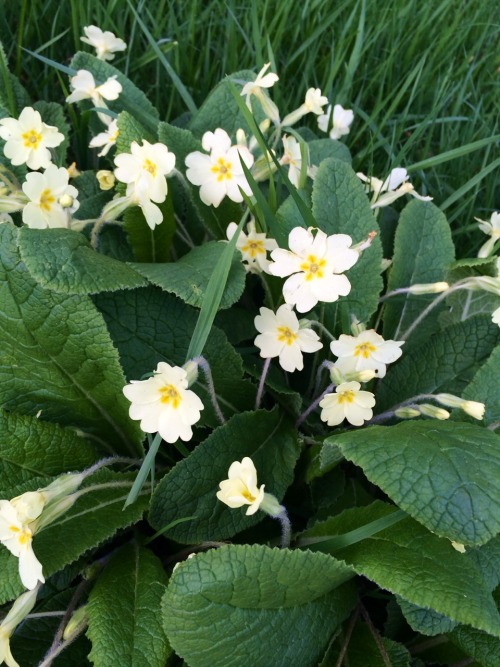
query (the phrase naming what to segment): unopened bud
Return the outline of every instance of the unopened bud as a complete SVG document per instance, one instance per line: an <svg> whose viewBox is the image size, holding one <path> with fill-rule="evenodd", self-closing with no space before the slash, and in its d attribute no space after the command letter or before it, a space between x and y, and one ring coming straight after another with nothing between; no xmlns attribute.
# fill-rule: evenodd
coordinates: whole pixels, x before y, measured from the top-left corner
<svg viewBox="0 0 500 667"><path fill-rule="evenodd" d="M351 329L352 335L356 337L366 330L366 326L361 322L354 317L353 318L351 322Z"/></svg>
<svg viewBox="0 0 500 667"><path fill-rule="evenodd" d="M48 505L39 518L31 525L33 534L39 531L49 525L71 508L77 499L77 494L72 494L56 501Z"/></svg>
<svg viewBox="0 0 500 667"><path fill-rule="evenodd" d="M246 135L243 129L239 128L236 132L236 142L238 146L247 146Z"/></svg>
<svg viewBox="0 0 500 667"><path fill-rule="evenodd" d="M100 189L104 191L110 190L115 186L116 178L113 172L109 170L100 170L96 172L96 177L99 183Z"/></svg>
<svg viewBox="0 0 500 667"><path fill-rule="evenodd" d="M478 276L476 277L472 277L465 281L462 286L466 289L475 290L484 290L495 294L500 296L500 280L497 276L496 278L488 276Z"/></svg>
<svg viewBox="0 0 500 667"><path fill-rule="evenodd" d="M64 630L63 636L63 640L70 640L72 639L85 629L88 624L88 618L86 609L87 605L84 605L76 610L68 622Z"/></svg>
<svg viewBox="0 0 500 667"><path fill-rule="evenodd" d="M258 182L268 179L271 173L274 173L277 169L277 168L270 155L268 154L259 157L255 162L252 174L255 181Z"/></svg>
<svg viewBox="0 0 500 667"><path fill-rule="evenodd" d="M73 162L67 169L68 174L70 179L75 178L76 178L81 175L81 172L77 169L76 164L76 162Z"/></svg>
<svg viewBox="0 0 500 667"><path fill-rule="evenodd" d="M274 517L282 513L283 509L275 496L271 494L265 493L263 499L259 507L259 509L270 515Z"/></svg>
<svg viewBox="0 0 500 667"><path fill-rule="evenodd" d="M198 375L198 365L194 360L190 360L184 364L182 368L186 371L188 382L188 387L192 386L196 382Z"/></svg>
<svg viewBox="0 0 500 667"><path fill-rule="evenodd" d="M259 125L259 129L263 135L264 134L268 131L268 130L271 124L271 120L269 118L265 118Z"/></svg>
<svg viewBox="0 0 500 667"><path fill-rule="evenodd" d="M47 503L57 500L73 493L78 489L85 478L84 473L67 473L58 478L48 486L41 490L45 497Z"/></svg>
<svg viewBox="0 0 500 667"><path fill-rule="evenodd" d="M447 282L435 282L437 283L420 284L416 284L412 285L407 289L412 294L427 294L440 293L448 290L450 286Z"/></svg>
<svg viewBox="0 0 500 667"><path fill-rule="evenodd" d="M375 370L363 370L356 372L346 374L346 379L350 381L356 381L364 383L368 382L378 375Z"/></svg>
<svg viewBox="0 0 500 667"><path fill-rule="evenodd" d="M454 395L443 393L435 395L436 400L441 404L447 407L459 408L474 418L480 420L484 418L485 406L483 403L474 401L468 401Z"/></svg>
<svg viewBox="0 0 500 667"><path fill-rule="evenodd" d="M5 197L0 197L0 213L10 213L15 212L21 210L25 206L26 202L21 196L12 195Z"/></svg>
<svg viewBox="0 0 500 667"><path fill-rule="evenodd" d="M128 208L134 205L134 201L132 197L128 196L120 196L111 200L104 208L99 219L109 221L115 220Z"/></svg>
<svg viewBox="0 0 500 667"><path fill-rule="evenodd" d="M449 419L450 415L448 411L430 404L421 404L418 406L421 413L422 414L429 417L434 418L441 420Z"/></svg>
<svg viewBox="0 0 500 667"><path fill-rule="evenodd" d="M402 407L395 410L395 416L402 419L409 419L418 417L421 415L420 411L414 408L408 407Z"/></svg>
<svg viewBox="0 0 500 667"><path fill-rule="evenodd" d="M74 199L71 195L65 194L59 198L58 202L62 208L70 208L72 207L74 203Z"/></svg>
<svg viewBox="0 0 500 667"><path fill-rule="evenodd" d="M332 366L330 369L330 376L333 383L337 386L345 382L345 378L343 374L341 372L336 366Z"/></svg>
<svg viewBox="0 0 500 667"><path fill-rule="evenodd" d="M10 637L16 628L26 617L32 610L35 604L40 585L39 583L35 588L23 594L16 599L8 613L2 621L0 625L1 633L8 637Z"/></svg>

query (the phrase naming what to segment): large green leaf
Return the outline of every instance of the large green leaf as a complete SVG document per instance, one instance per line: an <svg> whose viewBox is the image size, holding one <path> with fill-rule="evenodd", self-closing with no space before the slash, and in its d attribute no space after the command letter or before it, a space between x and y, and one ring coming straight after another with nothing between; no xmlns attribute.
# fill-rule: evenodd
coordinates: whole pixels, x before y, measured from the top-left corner
<svg viewBox="0 0 500 667"><path fill-rule="evenodd" d="M456 622L441 614L431 609L422 608L403 599L399 598L398 603L405 618L413 630L422 634L432 636L439 635L450 631L457 626Z"/></svg>
<svg viewBox="0 0 500 667"><path fill-rule="evenodd" d="M387 663L384 659L381 654L380 648L371 631L366 623L361 624L359 622L354 629L348 644L345 660L349 667L387 667ZM382 644L392 667L410 667L410 654L403 645L384 637L380 636L379 640ZM341 640L337 640L337 646L339 646L346 640L342 635Z"/></svg>
<svg viewBox="0 0 500 667"><path fill-rule="evenodd" d="M447 269L454 259L454 247L448 222L443 213L432 203L413 200L402 211L396 232L394 250L393 264L389 273L388 291L420 283L432 283L446 280ZM384 316L384 337L398 339L407 329L436 295L414 295L406 294L399 297L392 297L385 307ZM436 311L433 316L426 318L421 325L412 335L412 345L415 340L423 340L436 329Z"/></svg>
<svg viewBox="0 0 500 667"><path fill-rule="evenodd" d="M500 664L500 640L482 631L462 625L452 631L448 636L452 643L460 647L466 654L475 659L473 665L479 664L483 667L498 667Z"/></svg>
<svg viewBox="0 0 500 667"><path fill-rule="evenodd" d="M11 498L10 491L16 486L44 476L51 478L65 472L84 469L93 463L96 458L95 448L78 433L72 430L31 417L0 411L0 498Z"/></svg>
<svg viewBox="0 0 500 667"><path fill-rule="evenodd" d="M81 496L70 510L35 536L33 540L33 549L43 567L43 573L46 579L76 560L82 555L98 546L113 536L118 530L126 528L141 519L149 500L147 494L140 496L136 502L124 509L124 503L132 484L133 476L104 471L100 471L86 480L82 487L101 484L108 487L91 491ZM18 559L1 546L0 551L0 605L16 597L24 590L18 575Z"/></svg>
<svg viewBox="0 0 500 667"><path fill-rule="evenodd" d="M196 323L198 312L173 296L162 292L156 288L149 288L96 296L96 303L103 314L120 355L128 379L140 379L142 375L155 370L159 361L166 361L171 364L180 366L185 363L189 344ZM216 393L222 410L225 416L250 408L255 400L255 385L243 379L243 367L241 359L222 332L213 326L203 353L210 364ZM204 380L201 372L200 377L193 387L204 403L201 423L218 424Z"/></svg>
<svg viewBox="0 0 500 667"><path fill-rule="evenodd" d="M295 428L279 410L275 409L272 413L262 410L235 415L225 424L217 429L185 459L181 461L162 479L155 492L151 505L150 522L158 531L180 517L196 517L191 520L174 526L167 531L167 535L178 542L187 543L196 543L208 540L222 540L256 524L266 516L259 512L247 518L243 509L230 509L216 498L220 482L227 478L228 469L233 462L247 456L251 457L257 469L259 487L264 482L266 490L281 500L287 488L293 480L293 471L300 452Z"/></svg>
<svg viewBox="0 0 500 667"><path fill-rule="evenodd" d="M52 293L39 287L33 280L20 260L16 247L18 229L7 223L0 226L0 283L2 316L0 320L1 343L0 350L0 403L8 410L34 415L40 412L42 419L78 427L92 435L108 449L136 454L141 450L142 435L137 424L128 418L128 403L121 392L125 382L116 350L113 346L103 319L86 296L70 296Z"/></svg>
<svg viewBox="0 0 500 667"><path fill-rule="evenodd" d="M168 638L174 649L188 664L200 667L219 665L234 667L250 662L255 667L268 667L272 665L314 665L327 645L333 631L348 614L356 602L351 584L338 587L352 575L349 568L323 554L273 549L259 545L230 545L194 557L179 565L173 574L163 600L163 618Z"/></svg>
<svg viewBox="0 0 500 667"><path fill-rule="evenodd" d="M115 291L121 289L129 289L146 285L147 281L128 265L94 251L83 235L67 229L45 229L41 230L24 227L19 231L19 248L21 257L33 279L45 289L64 294L92 294L104 291Z"/></svg>
<svg viewBox="0 0 500 667"><path fill-rule="evenodd" d="M141 209L137 207L128 208L124 215L124 227L129 243L133 250L136 260L140 262L167 262L170 258L172 243L176 227L172 196L170 191L164 202L158 205L163 215L163 221L153 229L150 228Z"/></svg>
<svg viewBox="0 0 500 667"><path fill-rule="evenodd" d="M329 139L314 139L306 143L309 149L310 163L317 166L324 160L330 158L335 158L349 164L351 163L351 155L349 150L345 144L340 141L333 140Z"/></svg>
<svg viewBox="0 0 500 667"><path fill-rule="evenodd" d="M461 323L455 324L434 335L421 345L406 350L404 345L402 358L394 365L389 367L387 374L378 384L376 395L377 403L376 412L382 412L404 401L420 394L425 394L445 392L461 395L481 363L485 361L500 338L499 328L491 323L491 319L484 316L476 316Z"/></svg>
<svg viewBox="0 0 500 667"><path fill-rule="evenodd" d="M312 198L313 206L313 213L319 228L329 235L341 233L351 236L354 244L359 243L367 238L370 232L380 232L362 184L349 164L342 160L332 158L322 161L314 181ZM338 306L341 310L344 319L351 314L355 315L359 320L365 322L377 308L379 296L382 289L381 267L382 251L380 239L376 237L369 248L363 252L356 264L347 274L352 286L351 293L336 304L326 305L327 318L331 320L334 316Z"/></svg>
<svg viewBox="0 0 500 667"><path fill-rule="evenodd" d="M389 427L375 426L334 436L326 440L322 452L322 461L326 468L329 463L329 451L332 447L336 462L336 449L340 448L345 458L362 468L369 480L381 488L396 504L435 534L463 544L478 545L486 543L500 531L500 437L481 427L469 424L419 420L403 422Z"/></svg>
<svg viewBox="0 0 500 667"><path fill-rule="evenodd" d="M166 291L174 294L190 305L200 308L211 276L223 252L225 245L217 242L210 242L193 249L174 263L160 264L132 264L133 268L151 282ZM230 308L240 297L245 287L245 270L241 260L241 254L237 251L233 256L232 262L220 307L222 309Z"/></svg>
<svg viewBox="0 0 500 667"><path fill-rule="evenodd" d="M492 424L498 424L500 420L500 347L496 347L487 360L480 368L474 376L471 382L464 390L462 394L463 398L481 402L485 404L484 424L488 426Z"/></svg>
<svg viewBox="0 0 500 667"><path fill-rule="evenodd" d="M436 536L412 519L408 517L366 538L334 551L334 556L349 565L358 573L377 583L381 587L418 606L435 610L455 621L473 626L500 637L500 617L493 599L477 567L463 554L458 553L448 540ZM340 514L317 524L301 535L308 537L333 536L347 533L398 511L395 507L376 501L369 506L346 510ZM329 550L326 541L323 547L321 543L315 544L314 549Z"/></svg>
<svg viewBox="0 0 500 667"><path fill-rule="evenodd" d="M133 543L125 546L113 555L91 592L86 610L89 622L87 635L92 642L92 649L89 658L96 667L108 667L113 664L122 667L164 667L167 659L171 652L163 627L161 616L161 601L168 579L161 562L152 552Z"/></svg>

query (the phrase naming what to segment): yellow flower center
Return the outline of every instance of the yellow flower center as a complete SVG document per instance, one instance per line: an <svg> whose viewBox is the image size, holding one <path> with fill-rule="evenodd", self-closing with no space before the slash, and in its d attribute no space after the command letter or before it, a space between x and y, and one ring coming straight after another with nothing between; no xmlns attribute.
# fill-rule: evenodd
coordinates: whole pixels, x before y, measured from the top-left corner
<svg viewBox="0 0 500 667"><path fill-rule="evenodd" d="M33 129L26 132L21 135L24 142L25 147L33 149L37 149L42 141L42 135L37 132Z"/></svg>
<svg viewBox="0 0 500 667"><path fill-rule="evenodd" d="M17 539L19 544L20 544L24 546L30 543L32 539L32 533L29 529L25 528L18 537Z"/></svg>
<svg viewBox="0 0 500 667"><path fill-rule="evenodd" d="M111 143L115 143L116 142L119 135L119 130L116 130L116 132L110 136L108 141Z"/></svg>
<svg viewBox="0 0 500 667"><path fill-rule="evenodd" d="M154 177L156 177L157 171L157 165L149 160L150 159L146 159L144 163L143 168L148 172Z"/></svg>
<svg viewBox="0 0 500 667"><path fill-rule="evenodd" d="M46 212L51 212L52 206L56 200L52 193L51 189L46 189L41 193L39 201L39 205L42 210Z"/></svg>
<svg viewBox="0 0 500 667"><path fill-rule="evenodd" d="M224 158L220 157L215 165L211 166L211 171L216 174L218 174L217 179L219 182L225 180L232 180L232 163L224 160Z"/></svg>
<svg viewBox="0 0 500 667"><path fill-rule="evenodd" d="M338 394L338 400L339 404L346 403L352 403L354 400L355 396L355 392L351 390L347 390Z"/></svg>
<svg viewBox="0 0 500 667"><path fill-rule="evenodd" d="M300 265L300 269L306 273L305 277L306 281L309 281L316 277L317 278L324 278L324 272L323 270L326 265L326 259L320 259L313 255L308 255L307 260Z"/></svg>
<svg viewBox="0 0 500 667"><path fill-rule="evenodd" d="M178 408L180 404L182 399L177 389L172 385L166 385L159 390L161 395L160 402L167 404L171 403L173 408L176 409Z"/></svg>
<svg viewBox="0 0 500 667"><path fill-rule="evenodd" d="M259 254L265 254L265 250L263 241L259 240L248 240L246 244L241 248L241 251L249 254L251 258L255 258Z"/></svg>
<svg viewBox="0 0 500 667"><path fill-rule="evenodd" d="M370 342L359 343L355 348L354 354L355 358L360 356L366 359L370 358L371 354L376 351L377 348Z"/></svg>
<svg viewBox="0 0 500 667"><path fill-rule="evenodd" d="M242 492L242 496L246 499L251 502L254 502L256 499L256 497L251 494L247 487L245 487L245 488Z"/></svg>
<svg viewBox="0 0 500 667"><path fill-rule="evenodd" d="M285 342L290 347L297 338L297 334L294 333L290 328L285 326L278 327L279 334L277 339L281 342Z"/></svg>

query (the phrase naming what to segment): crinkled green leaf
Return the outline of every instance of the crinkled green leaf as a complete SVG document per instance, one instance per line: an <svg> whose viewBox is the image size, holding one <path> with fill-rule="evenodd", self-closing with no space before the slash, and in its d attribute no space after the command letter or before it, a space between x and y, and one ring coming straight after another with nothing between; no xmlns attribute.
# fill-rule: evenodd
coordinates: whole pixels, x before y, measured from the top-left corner
<svg viewBox="0 0 500 667"><path fill-rule="evenodd" d="M341 160L332 158L322 161L314 181L312 198L313 206L313 213L319 228L328 235L342 233L351 236L354 244L364 241L372 231L379 234L379 229L362 184L349 164ZM355 265L346 274L352 286L350 294L346 297L342 297L337 303L324 305L328 320L334 319L337 307L341 309L342 317L348 319L351 313L361 321L367 321L378 305L379 294L382 288L381 267L382 254L380 239L376 236L370 247L363 252Z"/></svg>
<svg viewBox="0 0 500 667"><path fill-rule="evenodd" d="M126 111L122 111L118 117L117 123L119 132L116 141L116 153L130 153L131 144L135 141L141 146L144 139L152 143L156 143L156 136L148 132L136 118Z"/></svg>
<svg viewBox="0 0 500 667"><path fill-rule="evenodd" d="M500 664L500 640L496 637L489 635L485 632L462 625L453 630L448 636L452 643L459 647L468 655L475 659L473 665L478 664L484 667L498 667Z"/></svg>
<svg viewBox="0 0 500 667"><path fill-rule="evenodd" d="M493 599L478 569L472 561L456 551L448 540L435 535L409 517L365 539L335 551L334 556L349 565L359 574L371 579L379 586L418 606L435 610L455 621L473 626L500 637L500 617ZM347 510L338 515L317 524L301 535L309 537L341 535L398 511L395 507L377 501L366 507L360 507Z"/></svg>
<svg viewBox="0 0 500 667"><path fill-rule="evenodd" d="M163 221L153 229L150 228L140 208L134 207L127 209L124 215L124 228L137 261L142 262L165 262L169 260L173 238L176 227L171 191L164 202L158 205L163 215Z"/></svg>
<svg viewBox="0 0 500 667"><path fill-rule="evenodd" d="M175 297L151 287L125 292L98 295L95 300L106 321L113 340L118 349L128 379L140 379L142 375L155 370L159 360L180 366L185 363L189 344L197 320L198 312ZM256 386L243 378L243 366L241 358L227 341L224 333L213 326L203 353L210 364L216 393L223 413L228 418L231 414L251 408L255 400ZM218 425L201 370L198 379L193 388L204 403L201 422L213 426Z"/></svg>
<svg viewBox="0 0 500 667"><path fill-rule="evenodd" d="M163 628L161 616L161 601L168 579L160 560L150 551L135 544L129 544L120 549L108 563L92 589L86 611L89 621L87 635L92 642L92 649L89 655L90 661L97 667L108 667L113 664L122 667L163 667L171 651Z"/></svg>
<svg viewBox="0 0 500 667"><path fill-rule="evenodd" d="M163 599L163 619L169 641L174 649L188 664L200 667L219 665L239 667L249 661L256 667L268 667L272 665L313 665L323 653L333 631L349 613L355 603L354 590L350 583L339 586L351 576L350 570L332 558L316 553L274 549L259 545L229 545L190 558L174 571Z"/></svg>
<svg viewBox="0 0 500 667"><path fill-rule="evenodd" d="M479 369L468 386L464 390L462 394L463 398L481 402L485 404L484 424L488 426L492 424L498 424L500 420L500 347L496 347L486 361Z"/></svg>
<svg viewBox="0 0 500 667"><path fill-rule="evenodd" d="M145 286L148 282L131 267L121 262L96 252L82 234L66 229L45 229L41 230L24 227L19 231L19 248L21 257L33 279L45 289L64 294L92 294L104 291L113 291Z"/></svg>
<svg viewBox="0 0 500 667"><path fill-rule="evenodd" d="M159 141L165 144L172 153L176 154L176 168L183 172L185 171L185 158L190 152L197 151L203 151L201 141L193 135L191 131L187 129L178 127L165 122L160 122L158 129L158 133Z"/></svg>
<svg viewBox="0 0 500 667"><path fill-rule="evenodd" d="M166 291L174 294L190 305L200 308L204 297L209 280L226 245L216 242L211 242L194 248L174 263L158 264L132 264L133 268L151 282ZM221 302L220 308L225 309L237 302L243 291L245 284L245 270L241 260L241 254L238 250L233 256L232 262L223 296Z"/></svg>
<svg viewBox="0 0 500 667"><path fill-rule="evenodd" d="M443 634L451 631L457 626L457 622L453 621L444 615L437 612L431 609L422 608L399 597L398 603L405 618L413 630L422 634L432 636Z"/></svg>
<svg viewBox="0 0 500 667"><path fill-rule="evenodd" d="M117 352L112 343L103 319L88 297L57 294L43 289L35 283L19 258L16 246L18 230L9 223L0 226L0 281L2 317L0 321L2 344L0 351L0 403L8 410L33 415L40 413L43 419L77 427L89 433L109 450L137 454L141 449L142 434L137 425L128 418L128 403L121 392L125 382Z"/></svg>
<svg viewBox="0 0 500 667"><path fill-rule="evenodd" d="M95 447L80 434L72 430L31 417L0 411L0 498L14 497L10 492L15 486L43 476L50 477L74 470L81 470L93 463L96 458Z"/></svg>
<svg viewBox="0 0 500 667"><path fill-rule="evenodd" d="M393 426L377 426L339 434L326 440L322 452L322 464L328 468L328 448L333 445L336 461L336 447L340 448L345 458L362 468L369 480L381 488L397 505L430 530L438 535L463 544L478 545L486 543L500 531L500 436L472 424L442 422L435 420L405 421Z"/></svg>
<svg viewBox="0 0 500 667"><path fill-rule="evenodd" d="M387 667L387 663L381 654L380 648L366 623L357 623L349 640L345 659L349 667ZM379 639L383 646L390 663L391 667L410 667L410 662L411 656L405 647L401 644L380 635ZM342 641L338 640L338 645L342 645L344 638L343 636Z"/></svg>
<svg viewBox="0 0 500 667"><path fill-rule="evenodd" d="M438 282L446 280L447 269L454 259L454 247L448 222L444 214L432 203L413 200L402 211L396 232L394 249L393 264L389 272L388 291L409 286L413 284ZM404 294L392 298L386 303L384 311L384 337L395 339L404 334L409 327L436 295L418 295ZM440 308L436 308L432 315L423 320L422 324L411 335L411 343L418 341L425 341L427 336L438 328L436 316Z"/></svg>
<svg viewBox="0 0 500 667"><path fill-rule="evenodd" d="M350 164L351 162L351 155L349 150L345 144L339 141L334 140L327 138L329 139L316 139L308 142L307 144L309 149L310 159L310 164L317 166L324 160L330 158L334 158Z"/></svg>
<svg viewBox="0 0 500 667"><path fill-rule="evenodd" d="M251 516L245 516L246 507L239 509L231 509L215 497L220 482L227 478L228 469L233 462L247 456L252 458L257 470L259 486L264 483L267 492L271 493L281 500L287 488L293 480L293 471L300 452L295 428L283 413L275 409L272 413L262 410L235 415L225 424L218 428L186 458L178 463L160 482L154 494L151 505L150 522L158 531L183 515L196 517L173 527L165 533L177 542L188 543L225 539L261 521L265 515L259 512Z"/></svg>

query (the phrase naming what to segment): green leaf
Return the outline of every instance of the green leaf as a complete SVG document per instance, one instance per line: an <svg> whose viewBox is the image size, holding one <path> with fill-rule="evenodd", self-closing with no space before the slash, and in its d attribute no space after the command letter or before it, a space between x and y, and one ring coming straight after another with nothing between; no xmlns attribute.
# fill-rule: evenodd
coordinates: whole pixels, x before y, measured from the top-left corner
<svg viewBox="0 0 500 667"><path fill-rule="evenodd" d="M313 213L319 228L329 235L341 233L351 236L354 244L364 241L370 232L380 232L362 184L349 164L337 159L327 159L321 163L314 181L312 198L313 204ZM379 295L382 289L381 266L382 255L380 238L376 237L369 248L363 252L354 267L347 272L352 288L350 294L337 304L325 305L329 317L333 316L339 306L344 317L353 314L361 321L366 322L377 308Z"/></svg>
<svg viewBox="0 0 500 667"><path fill-rule="evenodd" d="M113 664L122 667L163 667L171 651L162 626L161 613L161 600L166 588L168 578L159 559L151 552L134 544L129 544L120 549L108 563L91 592L86 610L89 621L87 635L92 642L92 650L88 657L96 667L108 667Z"/></svg>
<svg viewBox="0 0 500 667"><path fill-rule="evenodd" d="M322 161L329 158L334 158L342 161L351 164L351 155L349 150L345 144L339 141L334 140L327 138L329 139L316 139L308 142L310 158L310 164L319 166Z"/></svg>
<svg viewBox="0 0 500 667"><path fill-rule="evenodd" d="M51 149L53 156L52 162L59 167L66 166L66 156L69 143L70 128L66 120L63 107L55 102L46 102L42 100L34 103L33 108L39 112L42 118L42 121L48 125L54 126L64 135L65 139L58 147Z"/></svg>
<svg viewBox="0 0 500 667"><path fill-rule="evenodd" d="M349 641L345 660L349 667L387 667L387 662L385 662L381 654L380 649L371 631L366 623L358 623L355 627ZM410 667L410 654L403 645L380 635L379 639L383 645L390 662L391 667Z"/></svg>
<svg viewBox="0 0 500 667"><path fill-rule="evenodd" d="M158 205L163 215L163 221L153 229L150 228L140 208L134 207L127 209L124 215L124 228L137 261L142 262L165 262L169 260L171 248L176 226L171 192L169 192L165 201Z"/></svg>
<svg viewBox="0 0 500 667"><path fill-rule="evenodd" d="M355 602L352 585L338 586L351 576L350 570L333 559L317 553L272 549L259 545L230 545L195 556L180 564L173 574L163 600L163 618L168 638L175 651L189 664L204 667L219 665L234 667L250 662L256 667L267 667L271 665L314 665L324 651L333 631L349 613Z"/></svg>
<svg viewBox="0 0 500 667"><path fill-rule="evenodd" d="M204 298L209 280L219 261L226 245L218 242L210 242L193 249L174 263L162 264L132 264L133 268L151 282L166 291L174 294L190 305L200 309ZM220 305L220 309L228 308L239 300L244 289L246 272L241 261L241 255L238 250L233 256L227 281Z"/></svg>
<svg viewBox="0 0 500 667"><path fill-rule="evenodd" d="M272 413L262 410L235 415L225 424L218 428L185 459L179 462L162 480L154 493L151 505L150 521L155 529L159 530L180 516L195 516L194 520L173 526L165 534L180 543L197 543L207 540L222 540L256 524L266 516L261 511L248 518L244 512L247 508L231 509L217 499L216 495L221 481L227 478L228 469L233 462L247 456L251 457L256 467L259 486L265 482L267 492L271 493L281 500L287 488L293 480L293 471L300 452L296 431L291 422L276 409Z"/></svg>
<svg viewBox="0 0 500 667"><path fill-rule="evenodd" d="M20 256L32 278L42 287L53 292L71 295L76 294L93 294L104 291L113 291L144 286L148 283L132 268L124 263L98 253L91 248L90 244L83 235L67 229L45 229L41 230L24 227L19 231L19 244Z"/></svg>
<svg viewBox="0 0 500 667"><path fill-rule="evenodd" d="M102 470L85 481L82 487L103 484L118 483L126 486L117 486L90 491L79 498L72 508L35 536L33 540L33 549L43 568L43 573L46 579L113 536L117 531L128 527L141 519L149 500L147 494L141 495L134 504L123 510L123 505L132 484L132 476ZM16 597L24 590L18 575L18 559L2 547L0 551L0 605Z"/></svg>
<svg viewBox="0 0 500 667"><path fill-rule="evenodd" d="M455 621L473 626L500 637L500 617L493 599L485 584L477 567L468 559L454 549L449 541L433 534L409 517L366 539L335 551L334 556L349 565L358 573L375 582L381 587L418 606L435 610ZM302 534L302 537L327 536L340 535L398 511L395 507L376 501L369 506L351 509L316 525Z"/></svg>
<svg viewBox="0 0 500 667"><path fill-rule="evenodd" d="M139 379L143 374L154 370L160 360L179 366L185 363L188 347L196 322L198 312L176 298L151 287L132 291L98 295L95 300L107 323L111 335L118 349L128 379ZM241 358L227 340L225 335L213 326L203 354L210 364L216 393L222 410L226 418L233 414L250 408L255 399L255 385L243 379L243 366ZM207 423L214 427L218 423L201 373L193 388L205 405L200 423Z"/></svg>
<svg viewBox="0 0 500 667"><path fill-rule="evenodd" d="M481 427L468 424L420 420L403 422L393 426L376 426L335 435L325 441L322 452L322 465L328 466L328 451L331 446L340 448L345 458L362 468L368 479L382 489L396 504L435 534L463 544L478 545L486 543L500 531L500 437Z"/></svg>
<svg viewBox="0 0 500 667"><path fill-rule="evenodd" d="M117 123L119 132L116 141L116 153L130 153L131 144L135 141L141 145L144 139L152 143L156 142L156 134L149 133L136 118L126 111L122 111L118 116Z"/></svg>
<svg viewBox="0 0 500 667"><path fill-rule="evenodd" d="M5 498L12 497L11 490L16 486L42 476L51 477L73 470L81 470L91 465L96 459L95 448L78 433L72 430L31 417L0 411L0 497Z"/></svg>
<svg viewBox="0 0 500 667"><path fill-rule="evenodd" d="M202 145L200 140L194 136L190 130L178 127L165 122L160 122L158 128L158 135L159 141L166 145L170 151L174 153L176 157L176 168L184 173L185 171L185 159L188 154L195 151L203 151Z"/></svg>
<svg viewBox="0 0 500 667"><path fill-rule="evenodd" d="M78 189L78 199L80 206L77 211L73 214L73 218L77 220L95 220L100 217L102 210L107 202L111 200L112 192L100 190L96 176L96 172L88 170L82 173L70 182ZM101 236L105 230L113 225L109 224L101 231Z"/></svg>
<svg viewBox="0 0 500 667"><path fill-rule="evenodd" d="M468 655L474 658L474 664L477 663L483 667L498 667L500 664L500 641L499 639L479 630L462 625L452 631L448 636L452 643L459 647Z"/></svg>
<svg viewBox="0 0 500 667"><path fill-rule="evenodd" d="M499 327L492 324L491 319L484 316L477 316L457 324L449 326L420 345L406 350L404 345L402 358L395 365L390 366L385 377L379 381L377 389L377 412L382 412L404 401L420 394L427 394L445 392L460 396L481 363L485 361L500 338Z"/></svg>
<svg viewBox="0 0 500 667"><path fill-rule="evenodd" d="M141 449L142 434L137 425L128 418L128 402L121 392L125 382L116 350L113 346L103 319L88 297L56 294L43 289L35 283L20 260L16 247L18 229L6 223L0 226L0 281L2 293L2 317L0 321L2 344L0 351L0 403L8 410L34 415L40 412L42 419L78 427L92 435L107 448L117 452L137 454Z"/></svg>
<svg viewBox="0 0 500 667"><path fill-rule="evenodd" d="M75 70L83 69L92 72L97 85L104 83L107 79L114 76L122 86L123 90L118 99L109 103L109 107L113 112L127 111L135 118L152 134L156 135L159 116L157 111L143 92L136 87L124 74L110 64L87 53L77 52L73 58L70 65Z"/></svg>
<svg viewBox="0 0 500 667"><path fill-rule="evenodd" d="M403 599L399 598L398 603L404 616L411 628L415 631L428 636L434 636L450 632L457 626L456 622L443 615L431 609L426 609L413 604Z"/></svg>
<svg viewBox="0 0 500 667"><path fill-rule="evenodd" d="M500 423L500 385L499 381L500 373L500 347L496 347L487 360L480 368L474 376L471 383L466 387L462 393L464 399L477 401L485 404L484 424L487 426Z"/></svg>
<svg viewBox="0 0 500 667"><path fill-rule="evenodd" d="M433 203L414 200L403 209L396 232L393 262L389 275L388 291L421 283L432 283L446 280L447 269L454 259L454 247L448 222L443 213ZM424 295L403 294L391 298L386 304L384 314L384 338L399 339L430 302L435 298L436 294ZM418 339L424 341L436 328L436 310L432 316L426 318L412 336L412 344Z"/></svg>

